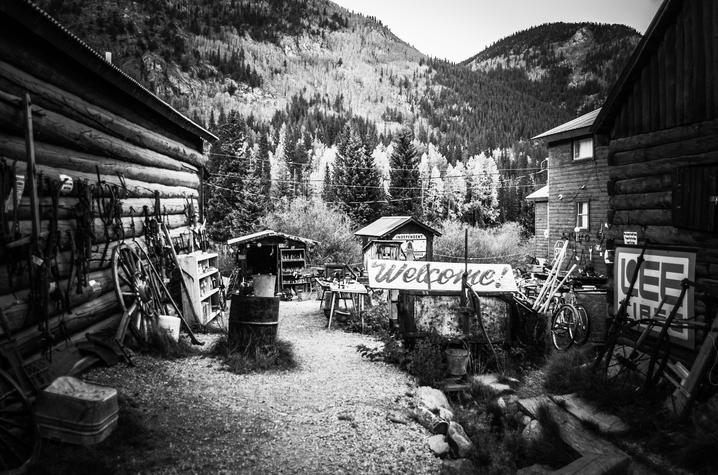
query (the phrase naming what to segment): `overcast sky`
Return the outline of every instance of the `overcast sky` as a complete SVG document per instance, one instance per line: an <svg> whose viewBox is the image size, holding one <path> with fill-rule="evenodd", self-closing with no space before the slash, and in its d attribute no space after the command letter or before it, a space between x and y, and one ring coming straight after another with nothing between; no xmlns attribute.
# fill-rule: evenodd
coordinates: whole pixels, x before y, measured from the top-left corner
<svg viewBox="0 0 718 475"><path fill-rule="evenodd" d="M589 21L603 23L619 23L631 26L643 34L660 5L661 0L332 0L337 4L365 15L377 17L399 37L425 54L458 62L473 56L492 43L517 31L544 23L561 21L570 22Z"/></svg>

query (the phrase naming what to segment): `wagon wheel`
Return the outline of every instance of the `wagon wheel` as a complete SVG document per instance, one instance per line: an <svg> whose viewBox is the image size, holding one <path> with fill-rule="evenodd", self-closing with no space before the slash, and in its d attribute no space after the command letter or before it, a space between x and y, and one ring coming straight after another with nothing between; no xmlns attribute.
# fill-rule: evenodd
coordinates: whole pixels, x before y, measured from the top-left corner
<svg viewBox="0 0 718 475"><path fill-rule="evenodd" d="M128 317L127 324L129 329L140 343L146 343L156 324L161 307L161 303L158 297L155 284L152 280L152 276L135 251L125 243L121 243L113 250L112 264L116 295L125 313L130 309L135 309Z"/></svg>
<svg viewBox="0 0 718 475"><path fill-rule="evenodd" d="M0 472L5 473L23 473L25 468L38 452L40 444L40 438L31 405L28 399L17 383L7 372L0 370Z"/></svg>

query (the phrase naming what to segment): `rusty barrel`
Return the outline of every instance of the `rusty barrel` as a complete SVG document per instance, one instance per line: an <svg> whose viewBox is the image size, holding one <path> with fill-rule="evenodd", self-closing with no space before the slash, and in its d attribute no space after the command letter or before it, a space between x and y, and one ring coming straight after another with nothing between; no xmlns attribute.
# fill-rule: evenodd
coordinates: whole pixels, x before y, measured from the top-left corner
<svg viewBox="0 0 718 475"><path fill-rule="evenodd" d="M231 298L231 305L229 323L229 342L232 347L244 348L253 344L271 344L276 340L278 325L279 303L280 297L262 297L233 294Z"/></svg>

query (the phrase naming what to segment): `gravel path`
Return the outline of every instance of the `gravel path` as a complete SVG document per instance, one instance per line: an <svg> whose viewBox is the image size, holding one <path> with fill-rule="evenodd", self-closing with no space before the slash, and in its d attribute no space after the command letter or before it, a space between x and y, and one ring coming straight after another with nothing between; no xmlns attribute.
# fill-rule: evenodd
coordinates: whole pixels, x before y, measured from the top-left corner
<svg viewBox="0 0 718 475"><path fill-rule="evenodd" d="M300 367L292 371L246 375L236 375L223 370L219 361L203 355L172 361L137 356L135 367L119 366L94 370L87 375L87 379L117 387L121 394L121 419L119 428L107 441L89 448L70 448L49 442L43 450L40 465L51 473L109 472L198 473L438 473L441 462L428 451L426 431L414 422L404 425L387 421L387 413L407 406L410 398L405 394L414 387L411 378L392 366L362 359L355 349L358 344L375 345L371 337L325 329L326 321L315 301L280 303L279 337L292 343ZM202 335L208 343L217 336Z"/></svg>

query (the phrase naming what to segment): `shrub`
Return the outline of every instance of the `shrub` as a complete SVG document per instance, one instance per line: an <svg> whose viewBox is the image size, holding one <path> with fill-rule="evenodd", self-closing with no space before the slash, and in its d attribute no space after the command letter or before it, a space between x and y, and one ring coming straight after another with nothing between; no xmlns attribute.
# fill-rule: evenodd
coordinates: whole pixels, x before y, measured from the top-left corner
<svg viewBox="0 0 718 475"><path fill-rule="evenodd" d="M356 263L361 261L361 248L353 233L355 225L347 215L329 206L320 199L312 199L298 198L262 218L260 224L264 228L312 239L320 243L309 256L310 262L315 263L335 262L342 263Z"/></svg>
<svg viewBox="0 0 718 475"><path fill-rule="evenodd" d="M210 350L211 355L221 358L229 371L238 374L244 374L256 372L276 370L291 370L298 366L294 356L293 348L291 343L283 340L276 340L270 343L257 343L249 342L245 345L230 345L227 334L217 339Z"/></svg>
<svg viewBox="0 0 718 475"><path fill-rule="evenodd" d="M445 346L444 338L435 333L429 333L428 335L417 342L414 349L411 353L407 369L409 373L415 376L419 385L434 386L445 377L446 371L446 365L443 358L443 350Z"/></svg>
<svg viewBox="0 0 718 475"><path fill-rule="evenodd" d="M434 254L437 260L453 262L459 262L464 260L465 231L468 227L468 256L471 262L496 263L509 263L516 267L525 263L525 255L532 253L532 246L525 229L515 222L509 222L495 228L484 228L472 227L455 220L447 220L440 224L442 235L436 238L434 242Z"/></svg>

